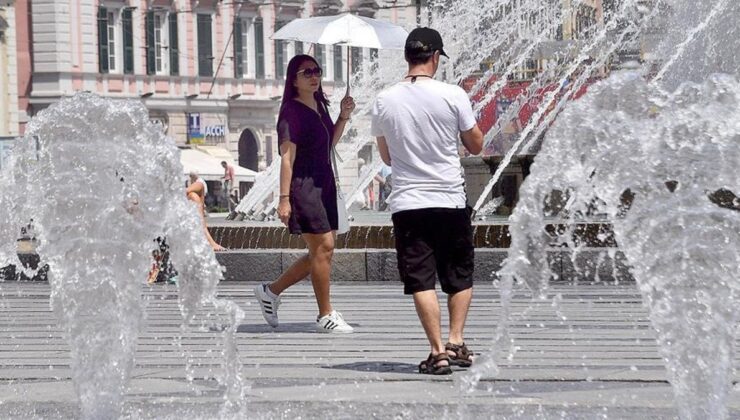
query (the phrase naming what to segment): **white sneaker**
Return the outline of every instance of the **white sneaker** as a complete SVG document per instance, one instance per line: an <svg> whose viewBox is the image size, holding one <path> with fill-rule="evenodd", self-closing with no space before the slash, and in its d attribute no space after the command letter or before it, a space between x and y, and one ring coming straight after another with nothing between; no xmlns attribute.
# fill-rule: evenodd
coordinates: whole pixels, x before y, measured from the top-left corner
<svg viewBox="0 0 740 420"><path fill-rule="evenodd" d="M334 310L330 313L320 318L317 318L317 331L324 333L352 333L354 328L345 322L341 314Z"/></svg>
<svg viewBox="0 0 740 420"><path fill-rule="evenodd" d="M280 297L272 298L268 293L266 284L261 284L256 286L254 290L255 296L260 305L261 311L264 318L267 323L274 328L278 326L279 322L277 313L280 303Z"/></svg>

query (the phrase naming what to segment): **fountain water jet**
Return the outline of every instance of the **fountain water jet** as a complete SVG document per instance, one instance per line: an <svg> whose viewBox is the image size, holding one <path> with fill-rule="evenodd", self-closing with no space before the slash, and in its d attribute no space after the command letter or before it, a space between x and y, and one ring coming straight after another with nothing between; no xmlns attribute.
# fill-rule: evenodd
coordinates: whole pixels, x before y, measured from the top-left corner
<svg viewBox="0 0 740 420"><path fill-rule="evenodd" d="M204 237L196 207L185 198L183 171L174 141L166 137L159 128L149 122L148 111L140 102L105 100L91 94L79 94L63 100L38 114L29 124L25 137L17 141L9 164L0 178L0 208L7 209L6 219L0 226L0 261L16 262L14 245L18 227L31 217L34 221L39 244L37 251L50 268L51 305L70 343L73 379L80 402L82 418L117 418L121 415L124 391L133 367L137 338L143 319L141 296L151 256L152 238L167 236L172 260L177 269L180 307L186 324L193 322L197 310L208 303L227 315L230 326L223 332L228 408L241 404L245 391L233 342L236 327L243 314L235 304L215 299L215 288L222 276L221 269Z"/></svg>
<svg viewBox="0 0 740 420"><path fill-rule="evenodd" d="M624 252L647 305L674 391L679 414L683 419L727 418L726 399L730 389L738 300L740 296L740 212L718 205L712 193L719 190L730 191L740 185L740 173L736 170L740 155L740 83L734 76L714 75L702 84L685 83L668 95L637 72L618 74L594 87L586 97L570 105L552 127L520 191L522 197L511 219L512 246L502 269L502 299L510 295L515 281L524 282L539 298L545 298L551 273L546 253L549 246L572 241L568 236L555 237L544 230L554 191L566 192L568 199L562 216L572 223L592 212L606 214L613 225L617 242ZM490 353L473 373L473 383L483 375L495 373L495 357ZM506 321L501 322L499 337L505 337ZM501 347L511 342L503 338L496 343Z"/></svg>

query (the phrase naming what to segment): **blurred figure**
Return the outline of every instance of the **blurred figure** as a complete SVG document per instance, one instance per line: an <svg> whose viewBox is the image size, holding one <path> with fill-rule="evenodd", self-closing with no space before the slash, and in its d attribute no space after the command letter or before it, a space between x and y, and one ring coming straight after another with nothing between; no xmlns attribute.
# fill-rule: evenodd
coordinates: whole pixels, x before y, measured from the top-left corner
<svg viewBox="0 0 740 420"><path fill-rule="evenodd" d="M375 179L378 183L378 211L386 211L388 208L387 200L390 195L392 191L391 175L392 171L390 166L383 164L379 173L375 177Z"/></svg>
<svg viewBox="0 0 740 420"><path fill-rule="evenodd" d="M200 179L198 172L192 171L189 173L190 185L187 187L186 192L187 198L197 204L199 213L201 217L203 227L205 232L206 238L214 251L222 251L226 249L215 242L208 230L205 219L205 198L208 191L206 182L201 177Z"/></svg>
<svg viewBox="0 0 740 420"><path fill-rule="evenodd" d="M235 207L230 199L230 194L234 185L234 170L233 166L228 164L226 161L222 161L220 165L224 168L223 185L223 191L224 197L227 203L228 210L230 214L234 211Z"/></svg>

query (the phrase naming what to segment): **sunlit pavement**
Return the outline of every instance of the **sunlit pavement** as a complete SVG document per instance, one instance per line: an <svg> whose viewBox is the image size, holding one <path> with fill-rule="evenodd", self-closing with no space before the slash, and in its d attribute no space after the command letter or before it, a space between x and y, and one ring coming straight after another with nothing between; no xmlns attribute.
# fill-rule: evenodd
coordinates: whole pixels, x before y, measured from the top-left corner
<svg viewBox="0 0 740 420"><path fill-rule="evenodd" d="M527 293L516 294L510 331L517 350L513 358L499 360L499 373L484 378L472 392L463 392L461 384L467 377L465 370L441 378L416 373L416 367L429 351L409 297L403 296L399 283L333 284L333 305L357 331L350 335L327 335L314 332L316 307L309 283L299 285L285 292L279 314L281 324L275 331L264 323L252 295L253 283L225 282L220 288L221 298L235 300L247 314L238 331L238 348L249 388L244 412L234 417L267 418L633 418L667 419L676 417L671 394L646 311L634 286L555 286L552 290L561 304L553 306L552 301L532 303ZM142 289L147 321L139 341L136 363L126 401L126 416L136 418L222 418L223 391L214 378L220 375L220 318L204 310L198 318L199 327L181 334L176 285L156 285ZM68 348L49 308L49 286L45 283L0 283L0 418L68 418L78 415L70 376ZM487 352L494 334L500 305L496 289L488 284L477 284L466 332L468 346L477 352ZM740 389L731 392L731 418L740 417ZM186 360L191 362L192 383L187 380Z"/></svg>

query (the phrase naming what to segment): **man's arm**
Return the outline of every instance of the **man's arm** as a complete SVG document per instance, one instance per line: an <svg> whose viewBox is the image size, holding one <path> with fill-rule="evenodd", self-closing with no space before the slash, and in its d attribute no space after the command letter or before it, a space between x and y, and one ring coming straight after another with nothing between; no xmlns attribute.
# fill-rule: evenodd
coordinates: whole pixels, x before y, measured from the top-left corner
<svg viewBox="0 0 740 420"><path fill-rule="evenodd" d="M478 155L482 151L483 145L483 134L477 124L471 129L466 131L462 131L460 134L461 139L464 146L470 153L474 155Z"/></svg>
<svg viewBox="0 0 740 420"><path fill-rule="evenodd" d="M378 146L378 150L382 160L386 165L391 166L391 159L389 151L385 137L381 136L375 138Z"/></svg>

